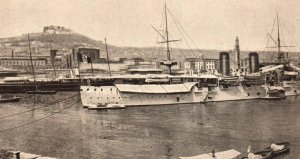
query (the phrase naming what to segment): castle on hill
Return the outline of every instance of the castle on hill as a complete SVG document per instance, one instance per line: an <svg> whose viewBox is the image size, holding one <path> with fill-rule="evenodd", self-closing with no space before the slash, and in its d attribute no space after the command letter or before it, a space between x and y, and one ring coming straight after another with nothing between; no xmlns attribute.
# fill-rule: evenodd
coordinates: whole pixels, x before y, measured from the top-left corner
<svg viewBox="0 0 300 159"><path fill-rule="evenodd" d="M55 26L51 25L49 26L45 26L43 32L43 33L52 34L71 34L74 32L70 29L66 28L62 26Z"/></svg>

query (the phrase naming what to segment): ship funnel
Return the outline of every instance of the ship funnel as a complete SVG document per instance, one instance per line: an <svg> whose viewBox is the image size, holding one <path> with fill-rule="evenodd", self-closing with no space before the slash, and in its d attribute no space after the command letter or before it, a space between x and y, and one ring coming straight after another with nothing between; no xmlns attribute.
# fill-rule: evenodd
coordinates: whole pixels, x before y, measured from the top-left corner
<svg viewBox="0 0 300 159"><path fill-rule="evenodd" d="M259 71L259 57L257 52L253 52L249 53L249 69L250 73L254 73Z"/></svg>
<svg viewBox="0 0 300 159"><path fill-rule="evenodd" d="M229 53L227 52L221 52L219 53L220 57L219 55L220 63L220 73L224 76L230 76L230 62Z"/></svg>

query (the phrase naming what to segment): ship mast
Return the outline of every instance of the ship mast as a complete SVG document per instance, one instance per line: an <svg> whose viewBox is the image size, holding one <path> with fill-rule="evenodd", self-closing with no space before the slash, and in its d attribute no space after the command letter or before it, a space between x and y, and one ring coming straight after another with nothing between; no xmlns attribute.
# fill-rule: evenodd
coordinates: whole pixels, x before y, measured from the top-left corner
<svg viewBox="0 0 300 159"><path fill-rule="evenodd" d="M34 79L34 83L36 81L35 77L35 73L32 59L31 48L29 36L29 33L28 35L29 49L30 59L32 71L33 77Z"/></svg>
<svg viewBox="0 0 300 159"><path fill-rule="evenodd" d="M166 30L166 36L167 50L167 60L171 61L169 60L171 60L170 53L169 43L168 28L168 22L167 15L167 11L166 2L165 4L165 16Z"/></svg>
<svg viewBox="0 0 300 159"><path fill-rule="evenodd" d="M278 56L278 62L284 62L284 55L281 51L281 46L280 33L279 22L278 11L277 13L277 35L278 33L277 38L277 42Z"/></svg>
<svg viewBox="0 0 300 159"><path fill-rule="evenodd" d="M165 41L159 42L162 43L167 43L167 61L160 62L162 63L160 64L167 66L169 70L169 74L173 74L172 73L171 67L178 64L177 63L177 62L171 60L170 49L169 43L171 42L175 42L180 40L169 40L168 25L167 10L167 6L165 1L165 17L166 29L165 27L166 31L166 38L163 39L167 41Z"/></svg>

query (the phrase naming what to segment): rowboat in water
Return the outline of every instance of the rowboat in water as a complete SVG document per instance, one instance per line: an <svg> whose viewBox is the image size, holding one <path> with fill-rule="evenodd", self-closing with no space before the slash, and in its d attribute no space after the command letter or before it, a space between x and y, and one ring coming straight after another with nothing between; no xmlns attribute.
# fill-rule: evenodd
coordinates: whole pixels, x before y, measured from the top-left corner
<svg viewBox="0 0 300 159"><path fill-rule="evenodd" d="M212 153L207 153L195 156L187 157L180 157L180 159L217 159L215 158L220 159L239 159L241 154L241 153L236 150L232 149L228 150L214 153L216 152L213 151Z"/></svg>

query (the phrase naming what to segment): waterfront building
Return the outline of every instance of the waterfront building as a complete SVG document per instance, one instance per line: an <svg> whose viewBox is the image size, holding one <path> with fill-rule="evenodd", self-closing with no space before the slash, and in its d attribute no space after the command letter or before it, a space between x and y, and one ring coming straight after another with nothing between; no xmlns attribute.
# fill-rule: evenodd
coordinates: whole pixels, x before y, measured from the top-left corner
<svg viewBox="0 0 300 159"><path fill-rule="evenodd" d="M183 62L183 67L182 69L187 72L191 72L191 71L195 73L207 72L211 74L215 74L218 70L219 72L219 59L215 59L197 58L186 58Z"/></svg>
<svg viewBox="0 0 300 159"><path fill-rule="evenodd" d="M0 65L5 66L27 66L31 65L30 60L29 58L4 58L0 59ZM35 58L37 59L32 59L33 65L36 66L44 66L48 64L47 59L45 58Z"/></svg>
<svg viewBox="0 0 300 159"><path fill-rule="evenodd" d="M249 70L249 58L245 58L241 60L241 70L243 75L246 75L250 73Z"/></svg>

